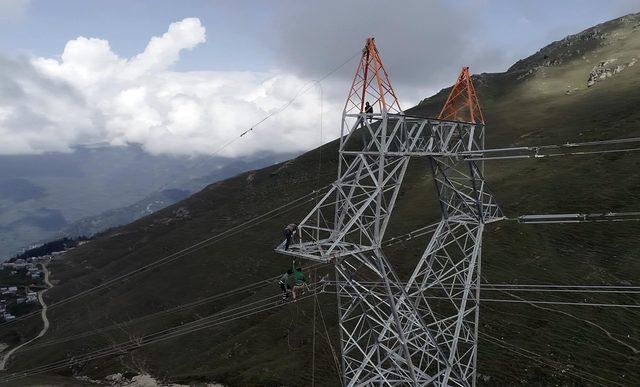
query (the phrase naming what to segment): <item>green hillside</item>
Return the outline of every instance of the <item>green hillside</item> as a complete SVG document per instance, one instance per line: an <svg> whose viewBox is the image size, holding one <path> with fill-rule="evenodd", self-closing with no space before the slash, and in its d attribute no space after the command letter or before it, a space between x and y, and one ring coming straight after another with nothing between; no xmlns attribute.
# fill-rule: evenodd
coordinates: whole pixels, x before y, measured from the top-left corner
<svg viewBox="0 0 640 387"><path fill-rule="evenodd" d="M473 76L487 124L487 147L552 144L640 136L640 13L608 22L551 44L511 67L508 72ZM333 142L285 163L242 174L214 184L179 203L121 228L117 228L74 250L50 266L56 285L47 295L48 302L58 301L229 229L330 183L337 174L337 144ZM479 385L640 385L640 309L631 309L485 302L481 308L479 361ZM312 373L313 303L307 300L114 356L57 371L58 375L80 374L100 378L115 372L147 372L172 382L215 381L231 385L312 385L340 385L321 319L317 320L315 369ZM271 252L281 236L282 225L301 219L314 203L286 208L250 228L172 262L141 273L131 279L50 311L51 328L46 341L108 326L250 284L278 274L290 264L287 258ZM563 225L522 225L502 221L486 229L482 267L483 276L488 283L592 285L640 285L640 225L634 222ZM635 211L640 210L640 153L616 153L533 160L487 161L487 181L506 214ZM9 365L10 371L18 371L180 324L278 293L275 283L178 313L165 315L73 341L19 352ZM439 212L425 160L412 160L387 235L400 235L437 220ZM547 294L533 292L518 296L528 299L606 303L640 303L638 294ZM385 249L405 277L427 244L425 236ZM41 329L37 317L26 322L0 327L1 341L15 343ZM321 293L319 300L334 348L337 344L335 295ZM434 116L446 97L447 89L409 110L414 114ZM487 298L510 298L508 294L484 293Z"/></svg>

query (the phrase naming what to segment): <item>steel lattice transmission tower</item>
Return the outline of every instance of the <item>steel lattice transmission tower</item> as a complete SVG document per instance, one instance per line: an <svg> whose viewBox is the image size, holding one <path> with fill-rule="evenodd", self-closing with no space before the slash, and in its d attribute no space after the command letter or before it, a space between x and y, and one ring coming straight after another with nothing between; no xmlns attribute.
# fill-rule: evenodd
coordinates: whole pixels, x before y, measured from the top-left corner
<svg viewBox="0 0 640 387"><path fill-rule="evenodd" d="M298 234L287 252L282 245L275 250L281 253L310 260L335 263L343 376L345 385L475 385L481 247L484 224L503 218L502 213L485 185L482 163L465 160L467 153L484 149L484 122L467 68L463 70L438 119L411 116L403 113L373 39L368 38L344 108L339 155L338 179L310 213L300 222ZM382 241L411 156L426 157L437 188L442 217L409 280L401 281L382 249ZM373 113L366 113L365 102L373 105Z"/></svg>

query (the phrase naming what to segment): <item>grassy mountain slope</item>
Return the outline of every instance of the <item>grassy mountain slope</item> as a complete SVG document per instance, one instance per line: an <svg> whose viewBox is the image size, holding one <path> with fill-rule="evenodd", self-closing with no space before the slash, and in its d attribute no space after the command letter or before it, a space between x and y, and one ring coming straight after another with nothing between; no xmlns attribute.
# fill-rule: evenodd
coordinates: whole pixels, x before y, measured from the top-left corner
<svg viewBox="0 0 640 387"><path fill-rule="evenodd" d="M503 73L474 76L487 124L487 146L532 145L640 136L640 62L640 17L639 13L605 23L550 45ZM291 201L335 179L337 143L333 142L288 162L220 181L181 202L128 225L113 230L70 253L51 267L57 286L47 294L49 301L59 300L162 257ZM637 310L554 305L542 306L485 302L482 307L480 326L481 337L478 364L481 385L640 385L640 328ZM312 302L305 301L140 349L124 355L75 367L74 372L98 376L122 370L144 370L172 381L217 381L235 385L310 385L312 376ZM131 280L51 311L52 329L49 338L62 337L120 322L258 281L280 273L290 261L271 252L285 224L302 218L313 204L285 209L264 222L178 260L140 274ZM504 222L489 227L485 235L482 273L488 283L590 284L640 284L639 227L635 222L568 225L521 225ZM509 217L525 213L630 211L640 208L640 157L636 152L533 160L486 162L487 181ZM20 353L9 366L14 371L60 359L130 337L158 330L277 293L275 284L262 289L82 340ZM423 160L412 160L387 235L398 235L439 219L430 175ZM317 336L314 381L319 385L338 385L330 349L322 333ZM639 296L630 294L527 294L521 296L530 299L622 303L639 303ZM405 277L427 244L424 237L385 250ZM320 295L320 302L334 346L337 337L334 296ZM15 342L39 329L37 319L10 329L0 328L4 340ZM447 89L410 110L413 114L435 115L446 95ZM484 297L497 298L509 295L484 292ZM588 87L593 71L599 79Z"/></svg>

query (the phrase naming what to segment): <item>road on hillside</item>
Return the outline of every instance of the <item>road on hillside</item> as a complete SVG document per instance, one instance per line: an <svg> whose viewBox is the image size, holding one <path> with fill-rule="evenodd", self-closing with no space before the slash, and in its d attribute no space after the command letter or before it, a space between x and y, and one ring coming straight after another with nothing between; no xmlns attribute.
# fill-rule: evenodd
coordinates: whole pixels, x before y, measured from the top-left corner
<svg viewBox="0 0 640 387"><path fill-rule="evenodd" d="M47 317L47 306L44 301L43 294L54 286L49 279L50 273L47 267L47 262L43 262L41 265L44 273L44 282L47 286L47 289L44 289L38 292L38 298L40 303L42 307L41 311L41 315L43 322L43 327L37 336L15 347L6 353L0 361L0 371L6 369L6 364L12 355L18 350L24 346L29 344L39 338L45 335L48 330L50 325L49 321Z"/></svg>

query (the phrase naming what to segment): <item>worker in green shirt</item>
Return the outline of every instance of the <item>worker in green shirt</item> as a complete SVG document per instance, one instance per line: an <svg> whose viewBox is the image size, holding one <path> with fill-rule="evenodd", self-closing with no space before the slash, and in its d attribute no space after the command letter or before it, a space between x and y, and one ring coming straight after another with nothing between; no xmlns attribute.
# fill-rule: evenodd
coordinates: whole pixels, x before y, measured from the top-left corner
<svg viewBox="0 0 640 387"><path fill-rule="evenodd" d="M292 293L293 297L293 300L296 300L297 296L303 291L307 284L307 279L302 271L302 267L298 265L293 260L292 267L293 272L294 284Z"/></svg>

